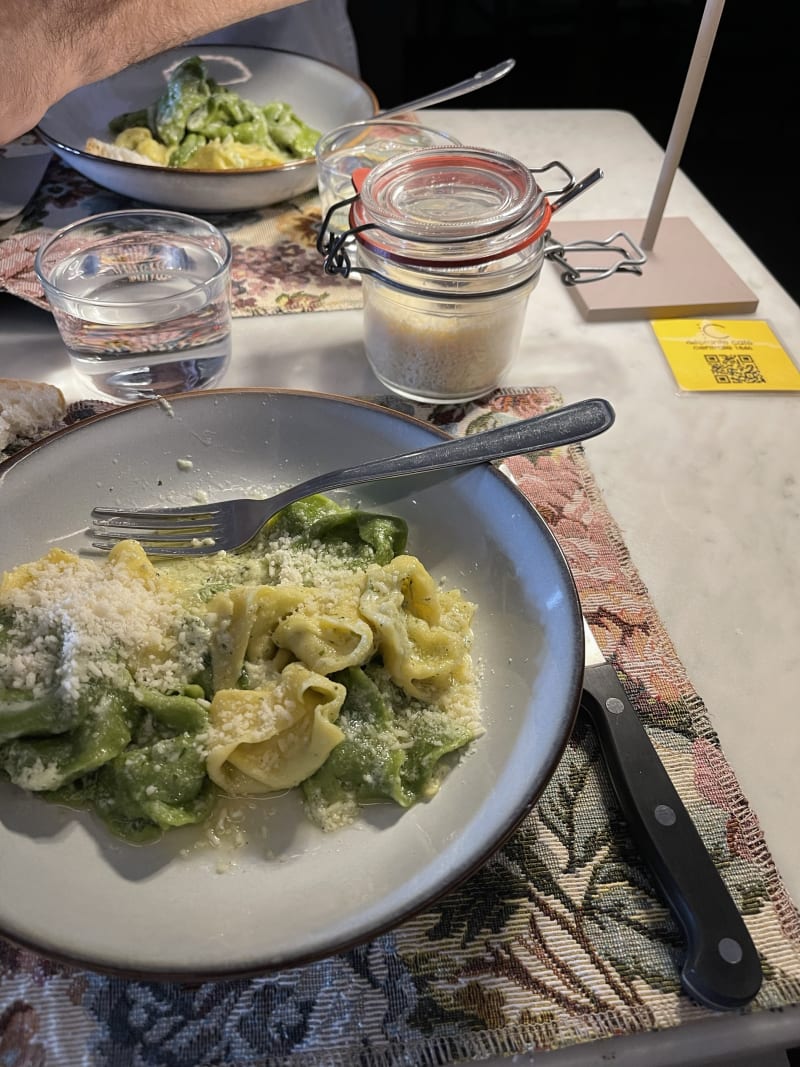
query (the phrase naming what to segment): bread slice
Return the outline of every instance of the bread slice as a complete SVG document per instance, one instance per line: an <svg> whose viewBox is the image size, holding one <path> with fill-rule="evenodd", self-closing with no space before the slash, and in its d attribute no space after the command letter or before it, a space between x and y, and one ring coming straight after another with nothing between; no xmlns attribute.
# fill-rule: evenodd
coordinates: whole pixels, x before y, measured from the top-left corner
<svg viewBox="0 0 800 1067"><path fill-rule="evenodd" d="M8 450L10 446L20 441L27 442L56 427L64 417L66 410L65 398L58 388L48 383L0 378L0 456Z"/></svg>

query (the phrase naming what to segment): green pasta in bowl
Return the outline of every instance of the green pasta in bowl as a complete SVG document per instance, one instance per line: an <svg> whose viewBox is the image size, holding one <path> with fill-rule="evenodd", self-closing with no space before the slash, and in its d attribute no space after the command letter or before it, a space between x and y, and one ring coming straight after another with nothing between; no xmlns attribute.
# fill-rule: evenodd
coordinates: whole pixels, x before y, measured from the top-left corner
<svg viewBox="0 0 800 1067"><path fill-rule="evenodd" d="M321 132L303 121L288 103L274 100L260 105L211 78L202 57L193 55L179 63L171 74L160 97L149 106L114 116L107 125L115 139L111 144L95 136L86 139L86 151L113 159L120 148L126 161L198 170L219 170L277 166L311 157Z"/></svg>
<svg viewBox="0 0 800 1067"><path fill-rule="evenodd" d="M215 213L256 210L303 195L317 187L317 173L313 150L318 133L351 122L368 119L378 111L378 100L367 84L342 69L311 57L277 49L228 45L211 47L177 47L133 65L101 81L76 89L49 108L35 131L66 164L106 189L142 202L182 211Z"/></svg>
<svg viewBox="0 0 800 1067"><path fill-rule="evenodd" d="M326 832L357 819L361 804L383 801L407 808L436 795L451 753L464 748L481 733L477 682L471 657L473 605L456 589L440 588L417 557L406 553L407 527L403 519L344 507L325 497L311 497L282 511L245 552L154 564L136 541L121 542L100 562L55 548L40 559L5 572L0 587L0 772L14 784L61 805L92 809L114 835L141 845L174 828L207 823L219 798L262 798L301 786L307 818Z"/></svg>

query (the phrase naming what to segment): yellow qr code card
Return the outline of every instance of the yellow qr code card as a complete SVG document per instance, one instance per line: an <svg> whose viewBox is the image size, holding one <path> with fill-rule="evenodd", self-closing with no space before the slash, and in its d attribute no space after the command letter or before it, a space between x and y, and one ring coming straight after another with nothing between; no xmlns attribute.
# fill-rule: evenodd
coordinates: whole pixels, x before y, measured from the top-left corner
<svg viewBox="0 0 800 1067"><path fill-rule="evenodd" d="M701 319L655 319L651 324L678 384L682 389L692 391L728 390L735 391L800 391L800 371L765 321Z"/></svg>

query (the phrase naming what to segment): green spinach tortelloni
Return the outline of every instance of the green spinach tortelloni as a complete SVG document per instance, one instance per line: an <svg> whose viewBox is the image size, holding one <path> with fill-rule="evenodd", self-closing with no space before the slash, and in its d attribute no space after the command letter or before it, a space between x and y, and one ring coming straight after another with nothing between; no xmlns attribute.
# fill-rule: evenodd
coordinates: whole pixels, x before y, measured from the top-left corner
<svg viewBox="0 0 800 1067"><path fill-rule="evenodd" d="M405 808L434 796L450 763L446 758L481 734L478 693L471 656L473 607L457 589L443 589L416 557L406 553L408 530L402 519L344 507L315 495L280 512L242 552L154 564L137 541L122 541L103 559L81 558L58 548L3 575L0 581L0 772L15 785L56 803L93 810L117 836L138 843L153 841L168 830L205 823L220 798L278 795L300 786L307 816L323 830L333 830L357 817L360 806L382 800Z"/></svg>
<svg viewBox="0 0 800 1067"><path fill-rule="evenodd" d="M140 152L155 161L173 167L225 169L231 166L273 166L313 156L320 132L303 121L287 102L270 101L262 105L242 97L232 89L221 85L209 76L203 59L195 55L184 60L172 71L162 94L150 106L115 116L108 124L116 144Z"/></svg>
<svg viewBox="0 0 800 1067"><path fill-rule="evenodd" d="M322 822L332 812L351 811L361 804L388 799L405 808L434 794L439 786L438 772L443 757L467 744L475 735L474 725L454 719L445 711L408 701L382 668L374 665L361 668L350 668L337 677L347 692L338 723L345 736L321 768L303 783L303 790L311 811L320 813Z"/></svg>

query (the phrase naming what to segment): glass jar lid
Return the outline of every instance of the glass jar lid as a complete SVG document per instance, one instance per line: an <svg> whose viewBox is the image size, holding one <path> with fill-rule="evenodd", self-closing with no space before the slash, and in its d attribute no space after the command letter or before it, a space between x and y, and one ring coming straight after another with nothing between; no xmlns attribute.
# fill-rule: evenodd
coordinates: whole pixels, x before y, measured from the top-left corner
<svg viewBox="0 0 800 1067"><path fill-rule="evenodd" d="M531 212L541 192L529 169L515 159L495 152L455 146L422 150L388 160L369 171L361 190L361 200L366 213L386 232L413 239L436 240L472 239L509 227Z"/></svg>
<svg viewBox="0 0 800 1067"><path fill-rule="evenodd" d="M353 225L372 227L358 233L358 239L379 253L408 261L441 259L476 262L508 254L540 237L550 220L550 206L530 170L521 162L504 154L483 149L455 146L414 151L388 160L368 171L363 180L351 214Z"/></svg>

